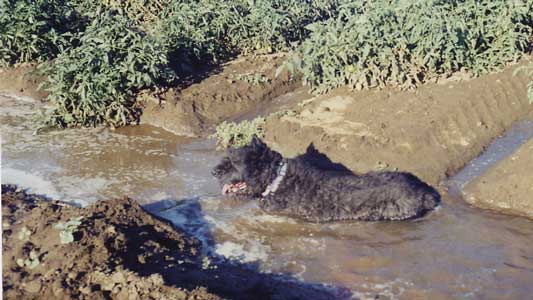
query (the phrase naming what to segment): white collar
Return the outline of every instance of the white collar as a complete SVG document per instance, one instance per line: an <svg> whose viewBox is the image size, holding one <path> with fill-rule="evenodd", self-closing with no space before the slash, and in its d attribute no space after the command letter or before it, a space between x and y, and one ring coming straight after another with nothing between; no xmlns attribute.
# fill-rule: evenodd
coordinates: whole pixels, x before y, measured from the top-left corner
<svg viewBox="0 0 533 300"><path fill-rule="evenodd" d="M287 171L287 164L283 159L279 164L279 166L277 172L277 177L267 186L265 190L262 194L263 197L265 197L271 194L272 194L278 189L279 185L285 176Z"/></svg>

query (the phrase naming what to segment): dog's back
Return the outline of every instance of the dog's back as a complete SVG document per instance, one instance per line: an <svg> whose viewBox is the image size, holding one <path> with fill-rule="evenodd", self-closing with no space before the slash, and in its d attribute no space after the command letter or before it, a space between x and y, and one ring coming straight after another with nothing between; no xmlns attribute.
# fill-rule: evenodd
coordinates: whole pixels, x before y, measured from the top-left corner
<svg viewBox="0 0 533 300"><path fill-rule="evenodd" d="M440 201L440 197L437 191L410 173L398 172L373 172L362 175L357 175L349 171L341 170L326 170L316 167L311 163L299 159L289 160L290 170L276 194L264 200L260 205L268 211L274 212L272 208L284 207L278 213L297 217L314 222L322 222L356 220L374 221L387 220L403 220L419 217L434 209Z"/></svg>

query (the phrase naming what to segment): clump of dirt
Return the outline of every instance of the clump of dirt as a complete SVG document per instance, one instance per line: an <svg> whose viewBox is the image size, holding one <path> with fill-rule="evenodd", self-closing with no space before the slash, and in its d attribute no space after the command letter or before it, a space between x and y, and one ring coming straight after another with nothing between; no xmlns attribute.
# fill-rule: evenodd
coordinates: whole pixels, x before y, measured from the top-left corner
<svg viewBox="0 0 533 300"><path fill-rule="evenodd" d="M453 174L482 152L487 145L515 122L529 117L533 108L526 95L528 79L525 75L513 76L514 70L521 65L514 65L501 72L469 80L449 81L444 83L424 85L415 91L402 91L388 90L355 92L342 89L304 101L286 113L273 114L266 119L265 138L272 147L287 156L302 154L311 142L320 151L328 155L333 161L342 163L357 173L379 170L396 170L409 171L435 185L446 177Z"/></svg>
<svg viewBox="0 0 533 300"><path fill-rule="evenodd" d="M276 97L294 90L302 84L285 71L276 76L276 71L284 59L284 55L265 55L252 57L241 57L222 66L201 80L183 89L173 88L156 97L152 94L141 94L139 98L144 102L144 107L140 122L164 128L176 134L195 137L204 135L215 125L225 120L238 118L257 109L258 106L269 104Z"/></svg>
<svg viewBox="0 0 533 300"><path fill-rule="evenodd" d="M132 264L137 264L141 267L157 264L182 264L184 268L195 266L199 255L199 242L172 229L170 225L160 221L147 214L137 203L127 198L112 200L98 203L85 209L78 208L56 201L49 201L34 195L30 195L15 187L2 185L3 245L3 279L4 299L205 299L220 299L219 297L208 293L205 288L188 289L166 285L161 275L156 273L146 276L142 276L127 267ZM81 217L81 224L73 231L74 241L62 245L60 231L53 225Z"/></svg>
<svg viewBox="0 0 533 300"><path fill-rule="evenodd" d="M472 182L467 185L463 192L465 200L473 205L481 207L533 218L533 183L531 171L533 170L533 139L524 144L511 155L499 162L485 173Z"/></svg>
<svg viewBox="0 0 533 300"><path fill-rule="evenodd" d="M245 265L205 255L201 243L196 239L173 227L168 223L149 214L136 202L127 198L101 201L85 208L80 208L27 193L13 185L2 185L3 246L3 285L4 299L179 299L212 300L224 298L235 299L350 299L350 292L344 289L300 282L284 275L266 274L259 271L256 264Z"/></svg>

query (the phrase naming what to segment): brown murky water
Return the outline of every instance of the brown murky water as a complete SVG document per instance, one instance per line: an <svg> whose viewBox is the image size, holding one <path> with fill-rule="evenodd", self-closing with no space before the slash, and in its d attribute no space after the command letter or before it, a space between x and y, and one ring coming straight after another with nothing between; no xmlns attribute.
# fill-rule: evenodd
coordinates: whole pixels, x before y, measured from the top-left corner
<svg viewBox="0 0 533 300"><path fill-rule="evenodd" d="M442 206L424 219L407 222L312 224L303 223L287 218L264 215L253 202L235 203L218 196L219 188L209 172L221 156L214 152L212 141L201 141L178 138L157 128L142 126L112 130L103 128L59 131L33 135L32 115L41 105L32 99L2 95L0 113L2 145L2 182L19 184L37 193L64 200L84 203L126 194L145 204L147 209L169 220L204 240L212 253L223 258L258 262L264 271L289 273L306 281L327 283L349 289L355 298L378 299L533 299L533 221L523 218L501 215L469 207L456 193L444 197ZM474 167L493 163L497 146L486 158L475 161L460 174L447 183L458 189L484 169ZM503 145L515 144L532 136L523 133L533 129L533 123L527 123Z"/></svg>

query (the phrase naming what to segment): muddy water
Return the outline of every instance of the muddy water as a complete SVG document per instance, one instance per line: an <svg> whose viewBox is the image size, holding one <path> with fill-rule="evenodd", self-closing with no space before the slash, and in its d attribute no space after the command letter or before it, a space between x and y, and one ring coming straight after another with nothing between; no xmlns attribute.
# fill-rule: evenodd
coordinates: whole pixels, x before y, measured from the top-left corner
<svg viewBox="0 0 533 300"><path fill-rule="evenodd" d="M33 136L32 113L41 106L31 99L15 98L5 95L0 97L0 115L2 143L2 182L20 184L35 192L68 201L93 201L126 194L142 202L146 208L203 239L214 255L248 262L257 261L263 270L291 274L306 281L327 283L349 289L355 298L378 299L530 299L533 292L533 220L497 214L468 207L456 192L444 197L442 207L424 219L407 222L308 224L285 218L269 216L262 213L253 202L233 202L218 196L219 188L209 175L209 171L219 158L210 141L193 141L174 137L158 129L144 126L115 130L101 129L57 131ZM449 183L458 188L483 170L479 169L453 178ZM510 146L529 137L519 134L507 139ZM484 165L488 161L476 161L474 165Z"/></svg>

